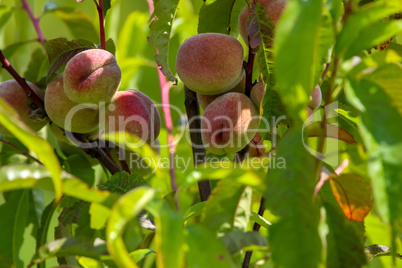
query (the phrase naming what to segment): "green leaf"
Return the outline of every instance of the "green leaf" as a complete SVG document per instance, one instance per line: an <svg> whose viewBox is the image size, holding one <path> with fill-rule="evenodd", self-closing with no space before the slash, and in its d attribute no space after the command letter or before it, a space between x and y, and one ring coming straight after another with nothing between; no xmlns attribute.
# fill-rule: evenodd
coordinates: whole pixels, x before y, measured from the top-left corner
<svg viewBox="0 0 402 268"><path fill-rule="evenodd" d="M391 105L391 99L382 88L372 82L363 79L359 81L350 81L347 85L346 91L353 93L348 95L350 99L353 94L361 105L361 123L359 126L369 156L368 171L371 178L375 204L376 208L382 219L390 225L392 230L392 247L395 248L395 237L402 232L402 201L399 194L402 190L402 169L400 168L402 164L402 142L400 138L400 131L402 128L402 117L394 106Z"/></svg>
<svg viewBox="0 0 402 268"><path fill-rule="evenodd" d="M132 259L127 251L122 238L125 227L131 219L137 216L140 211L150 202L154 195L154 190L146 187L139 187L122 196L114 205L111 211L106 230L107 244L110 255L111 255L116 263L120 266L129 268L132 267L138 267Z"/></svg>
<svg viewBox="0 0 402 268"><path fill-rule="evenodd" d="M229 232L233 230L242 231L246 231L247 229L248 221L250 216L252 192L250 188L238 183L230 178L219 181L205 204L202 214L201 223L215 233L220 233ZM227 201L231 199L231 203Z"/></svg>
<svg viewBox="0 0 402 268"><path fill-rule="evenodd" d="M271 223L264 218L260 215L254 212L251 212L250 220L251 220L257 223L261 226L267 229L273 224Z"/></svg>
<svg viewBox="0 0 402 268"><path fill-rule="evenodd" d="M49 69L49 63L46 59L46 56L42 48L38 48L32 53L27 69L24 74L24 78L28 81L30 81L34 82L38 81L47 74L47 70Z"/></svg>
<svg viewBox="0 0 402 268"><path fill-rule="evenodd" d="M19 120L17 112L6 104L4 100L0 99L0 123L4 126L17 138L31 151L35 153L39 159L50 173L54 187L56 195L56 201L60 200L62 193L61 168L57 158L54 153L53 149L47 141L37 135L30 129L22 123Z"/></svg>
<svg viewBox="0 0 402 268"><path fill-rule="evenodd" d="M90 186L91 187L93 186L95 178L95 172L92 168L91 164L87 158L83 155L79 154L75 154L68 156L63 163L64 169L67 172L80 179Z"/></svg>
<svg viewBox="0 0 402 268"><path fill-rule="evenodd" d="M310 94L314 87L314 76L316 71L319 54L320 35L321 1L289 1L276 30L275 43L274 47L275 59L274 71L276 75L279 89L278 91L282 101L286 107L289 115L297 124L303 121L301 110L305 110Z"/></svg>
<svg viewBox="0 0 402 268"><path fill-rule="evenodd" d="M53 204L53 202L52 202L46 206L41 216L41 223L36 234L36 256L34 257L40 257L38 256L39 252L39 248L47 242L47 236L49 229L50 223L54 212L55 212L56 208Z"/></svg>
<svg viewBox="0 0 402 268"><path fill-rule="evenodd" d="M54 191L50 177L49 171L46 170L45 167L41 166L16 165L14 166L5 166L0 168L0 192L2 192L16 189L37 188L49 191ZM119 195L105 191L100 191L93 188L89 188L87 184L78 179L72 177L68 173L63 173L62 175L63 181L63 185L62 190L64 194L73 197L89 202L95 202L105 206L111 208L115 201L118 199Z"/></svg>
<svg viewBox="0 0 402 268"><path fill-rule="evenodd" d="M156 263L157 267L165 268L176 267L183 267L184 263L185 250L184 241L184 220L181 213L169 207L168 203L164 200L158 200L148 205L147 209L153 216L155 221L156 229L154 241L156 254Z"/></svg>
<svg viewBox="0 0 402 268"><path fill-rule="evenodd" d="M329 229L326 239L327 239L327 260L326 267L331 268L338 268L343 267L348 268L357 267L361 267L366 263L366 259L363 246L364 242L361 238L358 230L354 222L348 220L339 206L333 195L329 185L326 183L321 190L324 196L324 206L326 213L326 219Z"/></svg>
<svg viewBox="0 0 402 268"><path fill-rule="evenodd" d="M362 50L371 48L376 45L388 40L398 33L402 31L402 21L379 21L372 24L368 27L361 31L357 38L353 41L345 52L344 59L348 59L355 55L359 54Z"/></svg>
<svg viewBox="0 0 402 268"><path fill-rule="evenodd" d="M231 258L229 253L225 247L220 239L216 237L216 235L204 227L199 225L191 225L186 227L187 232L186 238L188 245L188 251L186 254L186 263L188 268L208 267L231 268L237 267Z"/></svg>
<svg viewBox="0 0 402 268"><path fill-rule="evenodd" d="M111 0L103 0L103 14L105 18L107 13L107 12L111 7Z"/></svg>
<svg viewBox="0 0 402 268"><path fill-rule="evenodd" d="M53 14L62 21L66 25L69 30L71 34L73 39L84 39L89 40L92 42L99 42L99 36L89 16L82 10L68 7L59 7L61 8L52 9L44 13L44 15L49 14ZM104 0L105 3L108 0Z"/></svg>
<svg viewBox="0 0 402 268"><path fill-rule="evenodd" d="M314 163L314 159L305 149L302 142L302 136L300 132L292 128L284 137L281 141L277 149L276 158L284 158L286 162L286 167L270 169L266 178L267 189L264 196L267 208L275 215L279 217L278 221L272 224L269 230L268 242L272 251L272 259L277 267L291 268L296 267L306 268L317 267L320 260L321 252L321 245L318 233L319 209L318 205L314 203L315 174Z"/></svg>
<svg viewBox="0 0 402 268"><path fill-rule="evenodd" d="M75 40L69 41L65 38L57 38L46 41L43 45L45 48L51 65L48 72L47 79L48 81L52 75L59 69L69 61L72 57L81 52L87 49L96 48L94 44L88 41L84 40Z"/></svg>
<svg viewBox="0 0 402 268"><path fill-rule="evenodd" d="M205 200L204 202L200 202L188 208L184 214L184 219L186 222L189 218L201 215L202 211L205 206Z"/></svg>
<svg viewBox="0 0 402 268"><path fill-rule="evenodd" d="M8 197L5 203L0 206L0 213L2 216L0 223L1 232L0 233L0 250L1 254L10 259L18 267L25 266L19 258L21 247L24 239L23 235L27 224L29 203L29 190L21 190L17 191L12 191Z"/></svg>
<svg viewBox="0 0 402 268"><path fill-rule="evenodd" d="M257 232L247 232L231 231L233 232L225 233L221 238L223 243L228 250L230 254L234 254L239 252L243 249L247 248L248 249L258 250L264 249L265 251L268 247L267 238L263 237Z"/></svg>
<svg viewBox="0 0 402 268"><path fill-rule="evenodd" d="M116 192L124 194L133 189L142 186L149 186L149 184L142 178L135 174L128 174L127 172L123 171L113 175L108 182L98 185L99 189L107 190L112 192Z"/></svg>
<svg viewBox="0 0 402 268"><path fill-rule="evenodd" d="M151 32L148 38L149 44L157 49L157 54L155 55L155 59L163 74L168 77L169 81L176 81L177 79L171 72L169 65L169 45L170 39L172 32L172 28L173 22L175 18L177 9L178 8L179 0L166 0L156 2L154 12L151 17L152 23L151 21L150 28Z"/></svg>
<svg viewBox="0 0 402 268"><path fill-rule="evenodd" d="M115 56L116 52L116 48L115 43L113 40L113 39L110 38L106 40L105 45L105 50L109 52Z"/></svg>
<svg viewBox="0 0 402 268"><path fill-rule="evenodd" d="M352 44L356 42L362 32L369 32L372 25L382 19L390 15L398 12L398 8L392 5L390 1L379 1L379 2L361 7L358 11L351 14L342 29L337 39L334 50L335 54L339 55L340 54L346 52ZM379 34L374 30L371 32L374 34Z"/></svg>
<svg viewBox="0 0 402 268"><path fill-rule="evenodd" d="M198 33L203 33L212 32L232 35L237 37L238 34L237 29L237 25L238 17L242 8L245 6L246 2L237 0L205 0L199 14Z"/></svg>
<svg viewBox="0 0 402 268"><path fill-rule="evenodd" d="M14 9L8 6L4 5L0 5L0 32L4 26L11 17L13 13Z"/></svg>

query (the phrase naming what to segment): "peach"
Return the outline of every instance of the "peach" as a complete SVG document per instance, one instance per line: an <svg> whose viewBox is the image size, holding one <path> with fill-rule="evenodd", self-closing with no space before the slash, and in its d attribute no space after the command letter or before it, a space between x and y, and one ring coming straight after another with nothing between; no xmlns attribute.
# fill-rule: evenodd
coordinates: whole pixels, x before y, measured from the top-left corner
<svg viewBox="0 0 402 268"><path fill-rule="evenodd" d="M85 103L98 104L101 102L109 102L119 87L122 78L122 74L114 56L106 50L98 49L90 49L79 53L69 60L65 68L64 75L64 89L66 94L69 99L76 103Z"/></svg>
<svg viewBox="0 0 402 268"><path fill-rule="evenodd" d="M98 109L92 107L88 107L81 104L74 103L66 96L63 84L63 74L58 74L48 85L45 94L45 109L52 122L58 126L70 132L83 133L89 133L98 128L99 120Z"/></svg>
<svg viewBox="0 0 402 268"><path fill-rule="evenodd" d="M321 90L319 85L317 85L312 91L310 98L310 103L307 105L313 110L314 110L318 108L321 104L322 100L322 95Z"/></svg>
<svg viewBox="0 0 402 268"><path fill-rule="evenodd" d="M176 69L180 78L187 87L198 93L208 95L215 95L224 93L235 87L242 79L244 74L243 65L243 48L240 42L236 39L228 35L217 33L203 33L191 37L184 41L178 50L176 62Z"/></svg>
<svg viewBox="0 0 402 268"><path fill-rule="evenodd" d="M266 151L266 149L263 143L263 139L260 133L257 132L256 134L250 143L249 151L248 153L249 157L257 157L268 156L268 154Z"/></svg>
<svg viewBox="0 0 402 268"><path fill-rule="evenodd" d="M206 107L201 123L202 139L206 149L212 153L220 155L227 153L234 153L241 150L243 148L248 144L257 132L259 125L259 114L253 102L244 94L234 92L230 92L219 97Z"/></svg>
<svg viewBox="0 0 402 268"><path fill-rule="evenodd" d="M267 14L271 21L276 25L288 1L289 0L257 0L254 2L258 2L264 5L266 9ZM249 5L246 5L241 11L238 18L238 27L240 34L245 42L248 46L248 36L246 24L251 12Z"/></svg>
<svg viewBox="0 0 402 268"><path fill-rule="evenodd" d="M158 137L160 130L160 115L155 105L149 97L137 90L118 91L113 98L110 104L106 107L105 111L101 111L101 132L109 133L118 132L127 132L138 137L143 141L148 143L154 140Z"/></svg>
<svg viewBox="0 0 402 268"><path fill-rule="evenodd" d="M21 86L14 80L10 80L0 83L0 98L2 99L18 113L20 120L33 130L37 131L44 127L48 121L46 120L36 120L33 118L35 106L31 99L27 95ZM27 83L32 90L37 94L39 98L43 100L44 96L44 92L40 89L34 84L27 81ZM0 133L5 136L13 136L4 126L0 125Z"/></svg>
<svg viewBox="0 0 402 268"><path fill-rule="evenodd" d="M265 95L265 90L266 84L261 82L257 82L253 87L251 90L250 94L250 98L253 102L257 108L259 110L260 110L263 103L263 99Z"/></svg>
<svg viewBox="0 0 402 268"><path fill-rule="evenodd" d="M213 101L217 98L225 93L220 94L216 95L206 95L198 93L197 94L197 98L200 106L205 110L206 107ZM246 76L244 75L242 80L232 89L228 92L232 92L245 93L245 90Z"/></svg>

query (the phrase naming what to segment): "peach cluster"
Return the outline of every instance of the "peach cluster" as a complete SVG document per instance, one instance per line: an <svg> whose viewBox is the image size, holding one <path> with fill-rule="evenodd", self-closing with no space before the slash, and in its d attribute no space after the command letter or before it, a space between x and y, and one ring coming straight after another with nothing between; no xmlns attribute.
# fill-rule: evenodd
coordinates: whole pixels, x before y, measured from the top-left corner
<svg viewBox="0 0 402 268"><path fill-rule="evenodd" d="M243 63L244 52L242 46L238 40L228 35L216 33L203 33L191 37L182 43L178 51L176 66L177 72L180 78L187 87L196 92L200 105L204 110L201 122L201 132L204 145L209 152L220 155L227 153L235 153L245 147L253 138L257 132L259 126L261 101L264 95L265 85L258 82L252 89L249 97L245 95L246 78Z"/></svg>

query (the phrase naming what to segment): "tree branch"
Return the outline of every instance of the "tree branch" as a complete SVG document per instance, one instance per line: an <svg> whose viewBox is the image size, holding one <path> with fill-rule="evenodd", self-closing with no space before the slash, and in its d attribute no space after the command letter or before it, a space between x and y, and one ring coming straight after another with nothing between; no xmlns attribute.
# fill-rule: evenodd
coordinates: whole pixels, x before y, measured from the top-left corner
<svg viewBox="0 0 402 268"><path fill-rule="evenodd" d="M104 21L103 4L103 0L99 0L99 3L98 3L94 0L94 1L96 5L97 10L99 18L100 32L100 36L101 48L104 49L105 49L106 44L105 39L105 34Z"/></svg>
<svg viewBox="0 0 402 268"><path fill-rule="evenodd" d="M19 75L11 65L4 55L1 49L0 52L0 61L2 65L2 68L6 69L10 74L22 88L28 96L38 108L44 108L44 104L43 102L38 96L30 87L26 82L26 80Z"/></svg>
<svg viewBox="0 0 402 268"><path fill-rule="evenodd" d="M201 132L201 123L200 112L197 97L195 92L184 86L185 92L185 104L189 125L191 143L193 153L193 157L194 167L206 161L206 151L202 141ZM198 182L198 186L200 194L201 201L206 201L211 193L211 186L209 180L206 180Z"/></svg>

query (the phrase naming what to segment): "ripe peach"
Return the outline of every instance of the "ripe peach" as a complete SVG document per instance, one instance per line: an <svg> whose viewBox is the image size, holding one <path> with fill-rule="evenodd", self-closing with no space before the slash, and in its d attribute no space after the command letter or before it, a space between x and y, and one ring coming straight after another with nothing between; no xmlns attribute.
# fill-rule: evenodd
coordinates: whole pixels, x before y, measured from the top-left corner
<svg viewBox="0 0 402 268"><path fill-rule="evenodd" d="M18 83L14 80L10 80L0 83L0 98L4 100L7 104L16 110L19 115L21 121L23 122L34 131L37 131L44 127L48 121L46 120L35 120L32 116L34 112L35 105ZM44 96L44 92L31 82L27 82L31 89L43 100ZM5 136L13 136L4 126L0 125L0 133Z"/></svg>
<svg viewBox="0 0 402 268"><path fill-rule="evenodd" d="M133 135L135 135L143 141L148 143L154 140L158 137L160 130L160 115L155 105L149 97L137 90L126 90L117 92L108 106L107 106L105 111L101 111L101 132L109 133L118 132L127 132Z"/></svg>
<svg viewBox="0 0 402 268"><path fill-rule="evenodd" d="M266 9L267 14L271 21L276 25L288 1L289 0L257 0L254 2L258 2L264 5ZM239 15L238 22L238 26L240 34L244 40L245 44L248 44L248 36L246 26L246 24L251 12L249 5L246 5L241 11Z"/></svg>
<svg viewBox="0 0 402 268"><path fill-rule="evenodd" d="M322 95L321 90L319 85L317 85L312 91L310 98L310 103L307 105L313 110L314 110L318 108L321 104L322 100Z"/></svg>
<svg viewBox="0 0 402 268"><path fill-rule="evenodd" d="M66 96L63 85L63 74L58 74L48 85L45 94L45 109L52 122L58 126L71 132L82 133L89 133L98 128L99 120L98 109L92 107L88 107L81 104L74 103Z"/></svg>
<svg viewBox="0 0 402 268"><path fill-rule="evenodd" d="M114 56L106 50L98 49L90 49L79 53L69 60L65 68L64 75L64 89L67 96L69 98L76 103L86 103L99 104L99 102L109 102L117 90L121 82L122 74Z"/></svg>
<svg viewBox="0 0 402 268"><path fill-rule="evenodd" d="M216 95L206 95L198 93L197 94L197 98L200 106L205 110L206 107L213 101L217 98L225 93L220 94ZM242 80L232 89L228 92L232 92L245 93L245 90L246 76L244 75Z"/></svg>
<svg viewBox="0 0 402 268"><path fill-rule="evenodd" d="M176 69L180 78L187 87L198 93L208 95L217 95L228 91L236 86L242 79L244 74L243 65L243 50L242 46L238 40L228 35L217 33L203 33L191 37L184 41L180 47L177 54Z"/></svg>
<svg viewBox="0 0 402 268"><path fill-rule="evenodd" d="M221 155L227 153L234 153L241 150L243 148L248 144L257 132L259 125L259 114L253 102L245 95L240 93L230 92L219 97L206 108L203 115L201 123L202 139L207 150L215 154Z"/></svg>

